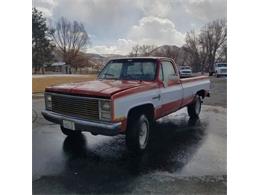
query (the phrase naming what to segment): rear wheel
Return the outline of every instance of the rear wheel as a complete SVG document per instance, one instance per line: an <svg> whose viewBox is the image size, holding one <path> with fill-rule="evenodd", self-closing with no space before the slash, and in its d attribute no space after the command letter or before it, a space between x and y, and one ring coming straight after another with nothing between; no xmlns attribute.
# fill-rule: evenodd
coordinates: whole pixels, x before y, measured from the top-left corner
<svg viewBox="0 0 260 195"><path fill-rule="evenodd" d="M63 134L69 136L79 135L81 132L79 131L72 130L65 128L61 126L62 127L60 127Z"/></svg>
<svg viewBox="0 0 260 195"><path fill-rule="evenodd" d="M145 115L143 114L139 115L130 119L130 123L126 133L126 143L129 150L139 153L143 152L147 147L150 136L150 125L149 121Z"/></svg>
<svg viewBox="0 0 260 195"><path fill-rule="evenodd" d="M200 96L196 95L194 99L193 103L192 103L187 107L188 113L191 119L192 118L198 118L201 110L201 100Z"/></svg>

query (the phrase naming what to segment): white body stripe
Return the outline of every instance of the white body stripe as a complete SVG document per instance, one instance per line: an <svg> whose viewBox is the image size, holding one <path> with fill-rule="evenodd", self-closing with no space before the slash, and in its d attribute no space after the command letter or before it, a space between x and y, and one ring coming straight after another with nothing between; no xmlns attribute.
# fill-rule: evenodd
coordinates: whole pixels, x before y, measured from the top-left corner
<svg viewBox="0 0 260 195"><path fill-rule="evenodd" d="M183 98L183 89L181 84L176 84L178 85L169 86L171 87L162 88L160 89L161 95L161 103L162 105L165 104L169 103L174 102Z"/></svg>
<svg viewBox="0 0 260 195"><path fill-rule="evenodd" d="M173 102L189 97L193 95L198 91L203 89L205 90L209 90L210 86L210 82L207 78L207 80L192 81L187 83L181 84L176 85L164 88L159 88L142 92L135 93L130 95L117 98L114 101L114 112L115 118L119 118L124 117L126 118L130 109L137 106L150 103L151 105L152 103L155 108L159 108L161 105ZM159 96L157 95L161 95L161 99L153 99L153 97Z"/></svg>
<svg viewBox="0 0 260 195"><path fill-rule="evenodd" d="M199 92L198 91L203 89L208 91L210 88L210 82L207 78L207 80L200 80L192 82L190 82L182 84L183 87L183 91L184 97L185 98L189 97L195 94L197 93L195 92Z"/></svg>
<svg viewBox="0 0 260 195"><path fill-rule="evenodd" d="M131 95L125 96L115 99L114 104L114 110L115 118L123 117L127 117L128 112L131 108L136 107L136 106L150 103L154 105L154 107L156 107L160 106L160 100L158 99L153 99L153 97L158 96L160 93L160 89L158 88L156 89L155 89L143 92L136 93Z"/></svg>

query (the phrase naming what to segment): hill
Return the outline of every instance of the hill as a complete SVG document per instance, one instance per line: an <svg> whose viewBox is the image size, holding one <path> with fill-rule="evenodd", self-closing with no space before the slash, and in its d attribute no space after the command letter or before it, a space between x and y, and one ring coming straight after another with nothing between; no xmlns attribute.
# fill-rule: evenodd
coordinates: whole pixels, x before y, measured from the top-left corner
<svg viewBox="0 0 260 195"><path fill-rule="evenodd" d="M160 46L151 51L150 54L151 56L166 57L173 58L178 65L184 65L188 64L189 54L185 51L184 47L178 47L174 45L162 45L164 46Z"/></svg>
<svg viewBox="0 0 260 195"><path fill-rule="evenodd" d="M188 65L189 63L189 55L185 50L183 47L178 47L174 45L163 45L153 49L150 53L149 51L149 56L166 57L173 58L178 65ZM91 53L79 52L78 58L79 58L77 62L78 63L80 67L99 67L98 69L104 65L108 60L112 58L125 57L124 55L114 54L101 54ZM62 58L55 52L56 53L55 58L56 61L62 61Z"/></svg>

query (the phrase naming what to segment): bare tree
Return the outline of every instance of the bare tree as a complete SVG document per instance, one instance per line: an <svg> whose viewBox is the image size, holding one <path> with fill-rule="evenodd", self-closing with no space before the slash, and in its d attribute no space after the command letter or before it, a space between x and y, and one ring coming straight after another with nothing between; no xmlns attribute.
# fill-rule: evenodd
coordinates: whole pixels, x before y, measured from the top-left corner
<svg viewBox="0 0 260 195"><path fill-rule="evenodd" d="M190 53L191 57L191 63L195 68L197 70L204 71L206 66L208 66L211 70L216 60L216 57L225 55L226 50L224 45L225 45L227 37L227 31L226 24L225 20L221 19L223 20L216 20L208 24L203 27L198 35L193 31L187 33L186 38L186 42L185 47L186 51ZM221 52L225 52L223 53L221 54Z"/></svg>
<svg viewBox="0 0 260 195"><path fill-rule="evenodd" d="M227 45L228 44L224 43L219 50L218 54L217 52L217 57L216 62L227 62Z"/></svg>
<svg viewBox="0 0 260 195"><path fill-rule="evenodd" d="M151 53L155 48L155 46L153 45L143 45L141 46L140 47L140 55L145 56L149 56Z"/></svg>
<svg viewBox="0 0 260 195"><path fill-rule="evenodd" d="M160 47L152 51L152 54L155 56L166 57L171 58L175 60L175 62L179 60L178 59L180 52L181 48L176 47L178 46L171 45L173 46L169 45L165 45Z"/></svg>
<svg viewBox="0 0 260 195"><path fill-rule="evenodd" d="M130 56L134 57L141 56L150 56L151 52L155 49L155 46L153 45L137 45L139 44L135 45L136 46L132 47L132 50L129 55Z"/></svg>
<svg viewBox="0 0 260 195"><path fill-rule="evenodd" d="M140 47L138 44L132 47L132 51L130 52L129 56L133 57L137 57L139 54L140 53L139 49L140 51L139 47Z"/></svg>
<svg viewBox="0 0 260 195"><path fill-rule="evenodd" d="M166 47L165 56L166 57L168 57L174 59L176 61L177 61L179 54L180 49L178 49L174 50L174 49L170 47Z"/></svg>
<svg viewBox="0 0 260 195"><path fill-rule="evenodd" d="M190 60L190 64L193 68L196 71L200 71L202 68L202 58L204 58L206 56L204 52L206 52L205 51L204 47L201 46L201 42L200 40L194 31L190 31L192 32L187 33L186 38L186 43L184 47L185 51L190 54L191 59Z"/></svg>
<svg viewBox="0 0 260 195"><path fill-rule="evenodd" d="M227 38L227 32L226 21L222 19L223 20L216 20L211 23L207 24L201 31L200 38L201 36L201 44L205 49L206 47L207 57L207 62L209 66L210 69L212 69L214 64L216 60L216 57L218 53L221 49L224 43L225 45Z"/></svg>
<svg viewBox="0 0 260 195"><path fill-rule="evenodd" d="M65 63L74 66L77 72L78 65L77 62L77 58L80 50L86 49L88 44L89 44L89 38L88 34L85 29L83 24L76 21L71 22L66 19L66 18L62 17L56 24L56 26L51 30L51 34L54 42Z"/></svg>

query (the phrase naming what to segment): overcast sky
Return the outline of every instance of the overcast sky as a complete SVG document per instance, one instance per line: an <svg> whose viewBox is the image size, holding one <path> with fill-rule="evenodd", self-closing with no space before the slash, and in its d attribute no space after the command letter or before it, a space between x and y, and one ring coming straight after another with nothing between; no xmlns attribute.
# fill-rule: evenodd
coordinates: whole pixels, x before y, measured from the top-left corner
<svg viewBox="0 0 260 195"><path fill-rule="evenodd" d="M54 22L63 16L71 20L76 20L83 23L91 39L91 44L86 52L103 54L128 54L134 44L151 44L159 46L164 44L182 46L185 39L185 33L191 30L199 30L201 26L215 19L222 18L226 18L227 10L226 0L33 0L33 6L41 10L50 21Z"/></svg>

